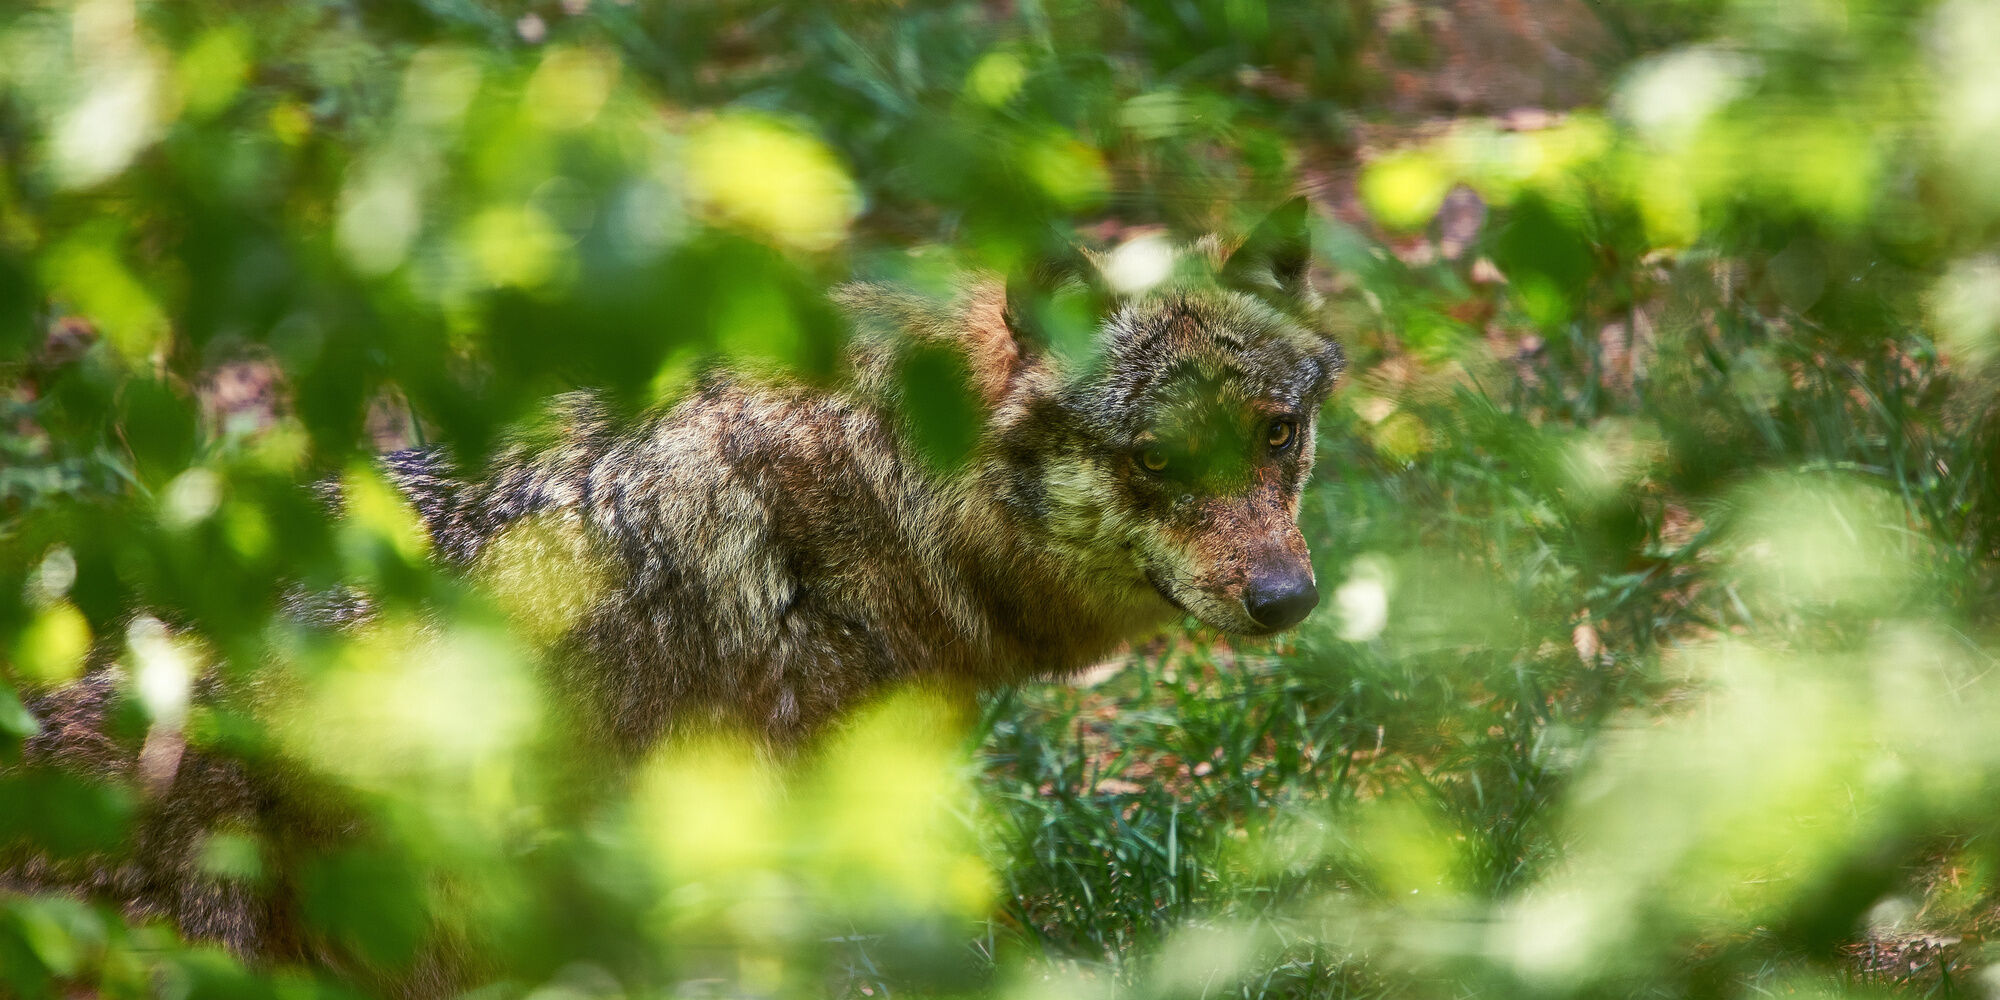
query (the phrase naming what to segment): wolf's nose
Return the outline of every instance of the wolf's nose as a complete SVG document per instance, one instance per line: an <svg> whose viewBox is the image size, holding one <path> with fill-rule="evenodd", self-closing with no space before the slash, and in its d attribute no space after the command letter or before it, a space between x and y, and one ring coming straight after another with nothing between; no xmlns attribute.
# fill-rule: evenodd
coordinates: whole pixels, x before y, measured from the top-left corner
<svg viewBox="0 0 2000 1000"><path fill-rule="evenodd" d="M1245 606L1250 615L1260 626L1274 631L1290 627L1302 621L1318 604L1319 596L1310 574L1300 573L1254 577L1245 593Z"/></svg>

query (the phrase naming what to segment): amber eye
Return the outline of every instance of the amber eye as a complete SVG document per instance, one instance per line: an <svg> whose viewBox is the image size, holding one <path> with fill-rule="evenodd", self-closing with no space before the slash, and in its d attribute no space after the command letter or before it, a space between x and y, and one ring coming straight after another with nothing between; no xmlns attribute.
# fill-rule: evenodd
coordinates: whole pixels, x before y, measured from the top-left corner
<svg viewBox="0 0 2000 1000"><path fill-rule="evenodd" d="M1141 452L1138 457L1141 465L1147 470L1153 472L1163 471L1168 466L1168 455L1158 447L1150 447Z"/></svg>
<svg viewBox="0 0 2000 1000"><path fill-rule="evenodd" d="M1267 438L1268 443L1272 450L1276 451L1283 450L1293 443L1296 433L1296 423L1289 419L1280 419L1272 422L1269 427Z"/></svg>

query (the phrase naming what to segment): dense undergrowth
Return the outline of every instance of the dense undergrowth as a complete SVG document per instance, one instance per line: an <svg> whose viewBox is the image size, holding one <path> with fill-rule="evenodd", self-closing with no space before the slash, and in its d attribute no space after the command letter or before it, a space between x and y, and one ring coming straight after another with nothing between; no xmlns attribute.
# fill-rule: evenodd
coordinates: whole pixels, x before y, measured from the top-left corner
<svg viewBox="0 0 2000 1000"><path fill-rule="evenodd" d="M362 834L328 844L274 829L221 830L202 855L211 875L295 894L308 918L296 961L248 965L145 917L48 893L0 896L0 994L335 997L389 990L440 936L473 955L487 996L1704 996L1984 990L1995 896L1994 547L2000 530L1992 367L2000 334L1999 11L1989 2L1661 0L1625 4L1333 2L754 4L321 1L280 6L92 0L9 4L0 19L0 849L101 865L145 830L146 775L83 778L8 766L38 725L21 704L110 660L131 690L111 735L134 750L166 737L299 774ZM1302 630L1272 644L1179 631L1079 680L994 693L965 732L923 699L887 701L811 759L778 766L737 745L674 747L595 807L580 804L503 605L431 568L367 466L374 450L424 438L473 455L555 390L595 384L631 406L668 396L717 359L830 377L843 331L822 290L857 275L934 286L952 266L1018 269L1058 234L1113 244L1137 232L1232 231L1295 189L1311 193L1327 315L1354 363L1319 427L1319 468L1303 519L1327 603ZM384 602L386 625L363 637L314 634L284 614L288 593L358 582ZM289 686L280 708L188 692L203 677ZM330 523L305 483L347 480L351 516Z"/></svg>

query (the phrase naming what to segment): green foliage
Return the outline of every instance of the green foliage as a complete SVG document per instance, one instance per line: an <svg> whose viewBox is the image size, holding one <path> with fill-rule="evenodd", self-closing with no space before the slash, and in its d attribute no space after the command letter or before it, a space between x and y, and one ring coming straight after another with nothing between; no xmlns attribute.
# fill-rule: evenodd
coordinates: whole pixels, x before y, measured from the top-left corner
<svg viewBox="0 0 2000 1000"><path fill-rule="evenodd" d="M951 471L961 467L974 450L982 417L977 386L962 354L937 346L916 346L902 359L898 377L898 391L912 418L911 439L925 459L939 470Z"/></svg>
<svg viewBox="0 0 2000 1000"><path fill-rule="evenodd" d="M1547 74L1587 68L1589 91L1562 113L1523 114L1497 92L1440 120L1410 82L1457 76L1502 18L1473 3L1020 0L812 4L315 0L291 5L33 0L0 8L0 855L88 873L153 842L146 773L82 775L17 766L39 698L108 661L124 667L107 748L157 762L187 748L252 762L325 811L224 825L190 863L297 900L306 925L271 964L249 964L138 915L26 885L0 896L0 992L22 996L370 996L461 952L489 997L761 995L1404 997L1959 992L1989 959L1975 945L1995 907L1997 446L2000 14L1986 1L1520 3ZM813 760L776 768L735 745L674 747L624 789L565 764L566 720L549 717L509 601L438 572L368 455L443 440L469 464L561 390L591 384L627 410L666 401L713 363L833 378L846 332L824 289L857 276L937 288L940 259L1020 274L1061 234L1234 231L1301 186L1320 198L1313 237L1352 372L1319 424L1319 471L1303 515L1326 605L1298 634L1266 644L1181 632L1136 652L1122 672L992 695L968 733L922 697L889 701ZM965 454L979 407L962 365L918 350L899 373L925 451L948 469ZM385 624L358 637L303 628L287 603L346 582L367 588ZM1059 347L1075 339L1074 295L1045 317ZM331 521L310 484L343 482L347 516Z"/></svg>

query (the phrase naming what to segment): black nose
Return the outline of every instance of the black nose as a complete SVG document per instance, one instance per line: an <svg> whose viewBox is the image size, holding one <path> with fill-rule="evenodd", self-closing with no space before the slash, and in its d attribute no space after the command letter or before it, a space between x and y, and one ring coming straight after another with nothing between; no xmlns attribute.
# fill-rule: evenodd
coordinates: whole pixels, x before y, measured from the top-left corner
<svg viewBox="0 0 2000 1000"><path fill-rule="evenodd" d="M1319 603L1319 595L1308 572L1261 575L1253 578L1245 593L1245 605L1251 617L1262 627L1274 631L1290 627L1302 621Z"/></svg>

